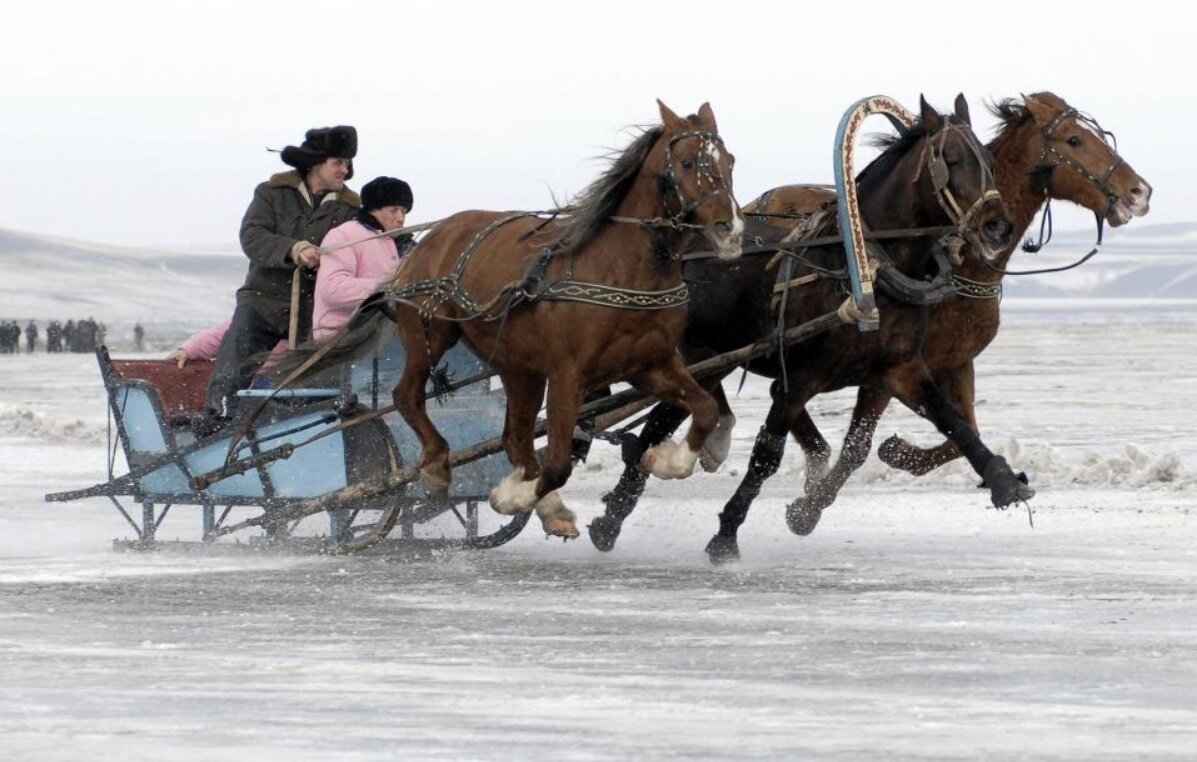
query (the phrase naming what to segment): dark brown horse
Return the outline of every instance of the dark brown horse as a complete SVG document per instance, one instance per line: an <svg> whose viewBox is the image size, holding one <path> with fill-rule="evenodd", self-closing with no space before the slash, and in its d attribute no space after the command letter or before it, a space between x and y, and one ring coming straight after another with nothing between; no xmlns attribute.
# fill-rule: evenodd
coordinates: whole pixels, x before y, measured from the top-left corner
<svg viewBox="0 0 1197 762"><path fill-rule="evenodd" d="M1042 207L1051 199L1067 200L1090 210L1116 227L1148 212L1152 188L1117 153L1095 121L1077 112L1058 96L1045 92L1024 96L1022 103L1007 99L990 109L1002 121L997 135L988 146L994 158L997 185L1015 226L1014 241L1020 239ZM967 246L954 270L960 294L931 307L922 355L938 387L964 415L970 427L976 430L974 360L995 338L1000 322L999 308L1003 273L1016 247L1010 246L991 259L978 256ZM792 505L788 513L790 527L800 534L809 533L838 488L869 451L875 426L893 397L882 384L871 382L860 385L856 405L838 463L828 472L830 447L804 411L793 430L807 457L807 495ZM923 450L894 435L880 446L878 454L886 464L920 475L961 456L959 445L951 440ZM801 186L770 191L764 208L745 210L768 213L808 213L835 199Z"/></svg>
<svg viewBox="0 0 1197 762"><path fill-rule="evenodd" d="M382 332L385 308L370 311L371 305L398 304L393 313L406 352L405 370L393 394L395 404L422 444L420 467L424 486L435 500L444 494L450 482L448 443L426 414L425 386L443 353L461 339L499 374L508 398L503 447L516 470L491 491L492 506L501 513L527 512L535 507L548 533L568 537L577 536L574 517L556 493L572 472L571 439L584 393L621 380L689 412L694 420L683 444L668 442L643 454L642 467L663 479L688 477L717 421L717 403L690 375L676 349L685 325L687 293L682 278L680 253L702 235L723 260L739 257L744 224L732 192L732 156L723 145L711 108L705 103L693 117L681 118L660 103L661 125L643 132L614 162L609 171L586 190L564 218L547 219L530 213L460 212L437 224L413 251L389 287L362 306L324 366L373 344ZM542 467L534 453L534 425L547 388L548 443Z"/></svg>
<svg viewBox="0 0 1197 762"><path fill-rule="evenodd" d="M804 416L806 401L819 393L874 382L928 416L941 431L959 444L990 488L993 502L1003 506L1032 494L1001 457L992 454L935 384L921 354L927 326L928 307L882 290L878 294L881 330L863 334L849 324L790 348L783 361L776 355L749 364L752 371L774 378L774 402L757 441L745 479L721 515L721 530L707 547L714 560L737 556L735 534L765 479L777 470L786 436ZM969 129L966 104L958 97L956 115L947 120L923 103L917 127L890 142L883 154L857 177L862 216L869 231L953 224L987 256L994 257L1009 245L1011 225L1002 202L990 196L991 158ZM778 276L756 259L742 261L722 272L703 264L686 273L694 282L695 296L686 337L691 354L728 351L766 336L776 322L768 309ZM784 325L799 325L838 307L845 296L843 247L828 245L800 255L787 281ZM591 525L591 536L597 547L609 549L644 482L629 468L618 486L606 499L608 511ZM938 272L932 238L894 240L885 247L892 269L916 284ZM641 437L651 443L669 428L651 419ZM956 202L944 202L942 178ZM817 235L835 232L832 218ZM932 168L938 154L945 164Z"/></svg>

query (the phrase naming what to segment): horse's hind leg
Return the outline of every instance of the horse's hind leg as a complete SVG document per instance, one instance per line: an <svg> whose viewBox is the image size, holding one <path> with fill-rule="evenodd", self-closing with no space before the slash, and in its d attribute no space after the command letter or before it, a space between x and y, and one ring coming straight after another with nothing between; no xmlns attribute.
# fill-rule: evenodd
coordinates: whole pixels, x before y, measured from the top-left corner
<svg viewBox="0 0 1197 762"><path fill-rule="evenodd" d="M935 447L921 448L895 434L882 443L878 450L878 455L882 462L894 468L920 476L960 457L962 453L955 442L947 440ZM964 416L974 431L979 431L975 414L975 388L974 367L972 361L954 368L938 370L935 374L936 385Z"/></svg>
<svg viewBox="0 0 1197 762"><path fill-rule="evenodd" d="M580 406L581 392L575 384L563 383L558 377L548 381L548 399L549 443L542 468L537 464L532 439L536 415L544 394L545 380L537 375L508 373L502 378L508 394L508 411L503 443L516 470L491 491L492 506L501 513L523 512L535 508L547 535L569 538L577 537L576 517L565 505L556 491L568 478L572 465L572 435Z"/></svg>
<svg viewBox="0 0 1197 762"><path fill-rule="evenodd" d="M421 483L432 500L442 501L447 499L451 475L448 463L449 453L448 443L433 424L426 411L425 388L433 366L441 356L457 340L457 328L450 324L439 322L429 325L426 331L423 321L413 311L403 310L399 317L399 333L405 348L405 363L402 375L392 394L394 405L419 439L422 450L419 464Z"/></svg>
<svg viewBox="0 0 1197 762"><path fill-rule="evenodd" d="M822 479L807 479L805 496L796 500L787 507L786 517L789 528L797 535L807 535L812 532L820 518L823 510L834 502L840 490L851 474L864 463L871 449L872 438L881 415L889 404L890 396L885 392L870 386L861 386L858 391L857 400L840 455L834 465Z"/></svg>
<svg viewBox="0 0 1197 762"><path fill-rule="evenodd" d="M805 469L806 491L810 492L812 484L824 478L830 467L831 448L806 409L804 408L793 423L791 427L791 433L804 451L805 457Z"/></svg>
<svg viewBox="0 0 1197 762"><path fill-rule="evenodd" d="M647 450L641 460L641 468L662 479L684 478L690 475L708 438L718 423L718 407L713 397L698 384L686 369L680 355L674 353L667 364L638 375L630 380L635 387L657 397L668 404L688 411L692 419L691 425L682 444L668 440Z"/></svg>

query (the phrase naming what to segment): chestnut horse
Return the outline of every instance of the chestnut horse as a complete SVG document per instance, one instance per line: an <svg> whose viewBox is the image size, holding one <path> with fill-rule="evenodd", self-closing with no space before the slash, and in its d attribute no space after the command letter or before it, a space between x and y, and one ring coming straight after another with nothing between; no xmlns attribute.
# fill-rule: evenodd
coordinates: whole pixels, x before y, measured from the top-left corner
<svg viewBox="0 0 1197 762"><path fill-rule="evenodd" d="M751 371L774 378L773 404L757 440L745 478L720 517L720 531L706 548L714 561L738 556L735 535L764 480L778 468L786 435L804 417L806 401L817 394L849 386L875 382L927 416L968 454L971 463L990 488L993 503L1004 506L1034 494L1015 475L1003 457L994 455L935 384L921 353L927 327L927 307L878 290L881 325L879 331L862 333L849 324L791 347L782 361L777 354L748 364ZM869 231L959 224L962 234L991 258L1008 247L1012 227L1002 202L991 196L991 157L969 129L967 107L960 96L954 117L945 119L921 101L921 118L913 129L889 142L882 155L863 170L857 179L862 216ZM696 290L685 341L690 355L728 351L767 336L776 321L769 308L777 276L754 258L722 272L701 261L686 271ZM795 258L794 269L785 283L784 325L796 326L836 308L844 297L842 245L810 249ZM617 488L604 498L608 510L590 526L590 535L598 548L609 549L643 487L644 479L629 467ZM932 238L907 238L886 243L885 254L892 264L882 268L901 273L910 284L937 274ZM641 437L647 444L665 435L685 414L665 409L651 417ZM944 175L956 204L944 203L935 179ZM826 215L827 223L813 235L834 233L834 215ZM820 193L807 188L802 192L821 199ZM791 203L779 197L777 205Z"/></svg>
<svg viewBox="0 0 1197 762"><path fill-rule="evenodd" d="M718 417L716 401L692 378L676 349L685 326L687 289L682 280L681 253L702 235L724 261L739 257L744 224L732 190L733 157L722 143L711 107L704 103L695 115L682 119L658 101L662 125L644 131L561 217L482 211L459 212L440 222L422 239L389 285L368 299L336 340L337 344L311 372L370 347L381 336L385 311L392 314L405 350L405 369L392 395L397 408L421 442L420 479L433 500L443 498L450 482L449 445L426 413L424 388L443 354L461 339L500 376L507 398L503 445L515 471L490 491L492 507L507 514L536 510L548 534L576 537L575 518L556 493L572 473L571 438L585 392L620 380L691 413L692 424L683 444L668 441L643 454L642 467L662 479L689 476ZM534 426L547 387L547 446L543 467L534 454Z"/></svg>
<svg viewBox="0 0 1197 762"><path fill-rule="evenodd" d="M1023 96L1022 104L1008 98L990 109L1002 123L989 148L993 156L997 185L1015 224L1014 242L1021 238L1036 215L1051 198L1069 201L1090 210L1116 228L1148 212L1152 188L1116 152L1097 123L1051 92ZM995 338L1000 322L999 307L1003 274L1016 246L1009 246L992 259L978 256L967 245L953 273L960 293L931 308L922 355L933 374L936 385L965 416L970 428L978 430L974 406L975 388L974 360ZM867 457L876 425L893 395L876 382L862 384L838 462L828 471L830 447L804 411L793 430L807 457L807 495L792 504L786 516L793 532L808 535L848 474ZM887 464L920 476L962 455L958 444L950 440L930 449L919 448L894 435L881 445L877 454ZM765 207L752 211L767 213L811 211L829 200L808 188L797 186L770 191Z"/></svg>

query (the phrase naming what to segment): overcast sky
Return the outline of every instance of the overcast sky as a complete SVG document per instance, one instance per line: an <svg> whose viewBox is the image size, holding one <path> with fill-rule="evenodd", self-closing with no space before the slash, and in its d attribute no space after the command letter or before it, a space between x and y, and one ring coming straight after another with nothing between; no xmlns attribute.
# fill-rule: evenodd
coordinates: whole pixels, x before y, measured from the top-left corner
<svg viewBox="0 0 1197 762"><path fill-rule="evenodd" d="M540 209L583 188L604 166L594 158L627 140L626 126L656 121L656 97L683 114L710 100L728 146L737 156L736 192L743 203L776 184L830 180L833 133L843 110L858 98L883 92L915 108L920 92L944 111L961 90L969 99L978 133L988 139L994 121L982 108L986 100L1051 89L1116 133L1122 154L1156 188L1150 217L1132 224L1195 221L1197 55L1190 27L1151 2L887 2L883 3L713 2L445 2L162 2L41 0L7 5L0 33L6 189L0 209L0 227L126 245L198 246L232 244L254 185L285 166L266 150L300 142L307 127L353 123L361 136L353 188L381 173L403 177L415 187L414 223L466 208ZM1091 214L1057 214L1057 228L1091 226Z"/></svg>

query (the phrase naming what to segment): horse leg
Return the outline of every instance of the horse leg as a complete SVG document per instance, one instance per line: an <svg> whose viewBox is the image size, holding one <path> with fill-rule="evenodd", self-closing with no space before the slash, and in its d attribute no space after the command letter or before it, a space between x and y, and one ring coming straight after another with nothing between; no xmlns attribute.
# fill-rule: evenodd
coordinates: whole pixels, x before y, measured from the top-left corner
<svg viewBox="0 0 1197 762"><path fill-rule="evenodd" d="M393 401L398 411L419 439L422 449L419 465L421 483L432 501L442 502L447 500L451 476L448 460L450 451L448 443L429 418L426 408L425 389L432 368L442 355L456 340L456 327L439 322L434 323L425 328L422 320L416 316L400 313L399 333L405 347L405 363L402 375L392 394Z"/></svg>
<svg viewBox="0 0 1197 762"><path fill-rule="evenodd" d="M635 387L689 413L692 421L683 443L667 440L647 450L641 459L640 467L661 479L686 478L691 474L708 437L717 425L719 416L718 406L713 397L689 374L679 353L674 353L666 364L637 375L630 380Z"/></svg>
<svg viewBox="0 0 1197 762"><path fill-rule="evenodd" d="M805 495L787 506L786 518L788 527L796 534L805 536L811 533L821 517L822 511L833 503L842 487L852 473L864 463L871 449L872 438L879 420L890 400L890 394L870 386L861 386L858 390L857 399L852 418L838 460L823 479L807 480Z"/></svg>
<svg viewBox="0 0 1197 762"><path fill-rule="evenodd" d="M896 397L917 413L927 418L946 436L957 445L974 470L983 478L982 485L990 490L994 507L1004 508L1018 501L1029 500L1036 492L1026 482L1026 475L1016 475L1004 457L994 455L984 444L975 430L947 396L937 387L924 366L921 373L910 373L900 376L895 376L892 391Z"/></svg>
<svg viewBox="0 0 1197 762"><path fill-rule="evenodd" d="M719 529L709 542L705 549L711 562L716 564L739 559L737 533L747 516L748 511L765 481L776 472L780 465L786 442L786 434L793 421L801 411L805 398L790 400L783 392L780 384L775 383L771 390L773 401L765 421L756 438L746 472L737 489L719 515Z"/></svg>
<svg viewBox="0 0 1197 762"><path fill-rule="evenodd" d="M878 450L878 455L882 462L894 468L906 471L917 476L921 476L961 456L961 451L955 442L948 440L935 447L921 448L895 434L882 443ZM974 431L978 431L975 414L975 380L973 363L970 361L964 365L935 372L935 380L938 387L956 406Z"/></svg>
<svg viewBox="0 0 1197 762"><path fill-rule="evenodd" d="M588 528L590 538L595 547L603 552L612 550L619 535L624 521L634 509L645 488L648 474L639 468L640 457L644 450L668 439L689 415L685 411L660 402L653 407L639 436L628 434L632 438L631 447L625 446L625 467L618 483L613 490L602 497L605 507L604 515L595 518ZM635 457L627 458L630 451Z"/></svg>
<svg viewBox="0 0 1197 762"><path fill-rule="evenodd" d="M791 427L791 434L803 449L805 457L805 491L808 495L813 489L812 485L826 476L830 466L831 450L830 446L814 422L808 411L803 408Z"/></svg>
<svg viewBox="0 0 1197 762"><path fill-rule="evenodd" d="M579 384L576 373L563 371L549 377L546 408L547 424L547 442L542 469L535 490L537 500L536 509L546 534L570 538L578 537L575 514L566 507L557 491L568 481L573 468L572 437L576 425L584 391Z"/></svg>
<svg viewBox="0 0 1197 762"><path fill-rule="evenodd" d="M718 421L715 429L708 438L700 455L699 462L705 472L715 472L726 459L729 453L732 439L732 433L736 420L722 386L722 377L714 384L704 384L704 388L708 389L714 398L718 407Z"/></svg>
<svg viewBox="0 0 1197 762"><path fill-rule="evenodd" d="M534 488L540 472L540 467L535 455L533 435L536 416L544 395L545 379L534 374L510 372L500 374L507 399L503 443L505 451L514 468L513 472L502 480L490 493L491 506L499 513L508 515L526 512L532 509L536 502Z"/></svg>

